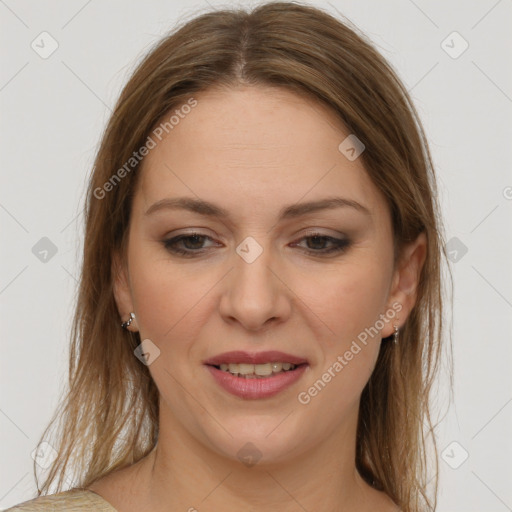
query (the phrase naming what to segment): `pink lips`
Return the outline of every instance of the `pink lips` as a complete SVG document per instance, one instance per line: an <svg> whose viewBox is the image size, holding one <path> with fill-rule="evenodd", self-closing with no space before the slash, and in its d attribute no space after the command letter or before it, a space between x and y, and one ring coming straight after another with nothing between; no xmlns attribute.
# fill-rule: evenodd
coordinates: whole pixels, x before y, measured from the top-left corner
<svg viewBox="0 0 512 512"><path fill-rule="evenodd" d="M297 365L307 363L307 360L293 355L278 351L267 351L256 353L250 353L243 351L231 351L213 357L203 362L203 364L212 365L216 365L233 363L262 364L269 362L288 362Z"/></svg>
<svg viewBox="0 0 512 512"><path fill-rule="evenodd" d="M252 354L242 351L222 353L203 362L216 382L225 390L234 395L244 399L261 399L273 396L289 387L301 377L308 366L308 360L278 351L269 351ZM261 364L268 362L288 362L298 366L293 370L285 371L268 377L247 379L216 368L222 364L236 363Z"/></svg>

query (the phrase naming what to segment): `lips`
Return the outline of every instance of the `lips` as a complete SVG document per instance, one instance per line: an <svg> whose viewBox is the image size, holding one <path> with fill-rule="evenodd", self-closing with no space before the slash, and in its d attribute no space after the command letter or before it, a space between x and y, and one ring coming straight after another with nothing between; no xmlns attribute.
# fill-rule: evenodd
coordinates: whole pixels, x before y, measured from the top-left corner
<svg viewBox="0 0 512 512"><path fill-rule="evenodd" d="M286 362L296 365L296 366L309 363L306 359L293 355L278 351L267 351L255 353L250 353L243 351L232 351L223 353L203 361L203 364L211 366L219 366L222 364L238 363L253 364L262 364L270 362Z"/></svg>
<svg viewBox="0 0 512 512"><path fill-rule="evenodd" d="M242 351L235 351L219 354L203 362L213 379L223 390L244 400L253 400L269 398L287 389L300 379L309 366L306 359L279 351L268 351L256 353L250 353ZM265 365L265 363L290 363L295 368L260 378L247 378L249 375L241 376L233 375L228 371L224 371L219 367L223 365Z"/></svg>

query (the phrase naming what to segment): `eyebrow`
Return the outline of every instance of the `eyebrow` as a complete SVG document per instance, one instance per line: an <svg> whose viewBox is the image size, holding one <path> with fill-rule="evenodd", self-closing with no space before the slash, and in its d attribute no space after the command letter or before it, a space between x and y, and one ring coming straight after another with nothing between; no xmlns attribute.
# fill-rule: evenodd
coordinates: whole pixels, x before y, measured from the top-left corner
<svg viewBox="0 0 512 512"><path fill-rule="evenodd" d="M278 218L282 220L299 217L314 212L344 207L350 207L371 217L371 213L367 207L356 201L350 199L339 197L329 197L324 199L314 201L298 203L284 207L280 210ZM176 198L166 198L156 202L148 208L144 214L146 216L158 211L169 209L173 210L178 209L182 209L210 217L216 217L222 219L230 219L229 211L219 206L204 200L186 197L178 197Z"/></svg>

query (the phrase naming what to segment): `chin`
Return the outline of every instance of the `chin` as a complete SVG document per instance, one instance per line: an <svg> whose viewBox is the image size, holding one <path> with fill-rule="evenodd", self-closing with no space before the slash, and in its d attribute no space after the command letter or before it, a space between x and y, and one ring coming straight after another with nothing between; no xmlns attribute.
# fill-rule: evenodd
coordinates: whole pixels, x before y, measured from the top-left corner
<svg viewBox="0 0 512 512"><path fill-rule="evenodd" d="M215 432L205 433L208 439L207 444L211 450L226 458L243 464L248 467L252 467L256 465L261 468L265 466L280 464L291 461L295 457L300 455L310 443L300 435L301 430L296 428L294 422L287 424L286 414L266 415L262 420L261 416L254 416L246 418L237 417L231 421L224 421L223 425L227 431L221 428L215 428Z"/></svg>

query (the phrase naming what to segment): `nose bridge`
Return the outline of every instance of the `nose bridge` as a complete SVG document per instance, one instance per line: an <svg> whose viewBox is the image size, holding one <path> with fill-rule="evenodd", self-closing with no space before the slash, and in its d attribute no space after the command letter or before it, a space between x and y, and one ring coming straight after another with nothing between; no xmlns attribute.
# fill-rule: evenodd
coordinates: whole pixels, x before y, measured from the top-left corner
<svg viewBox="0 0 512 512"><path fill-rule="evenodd" d="M274 274L275 258L270 249L265 248L252 237L247 237L237 246L233 261L234 267L221 302L221 315L231 320L235 319L248 329L255 330L261 327L270 319L283 319L289 312L289 306L286 294L280 281Z"/></svg>

